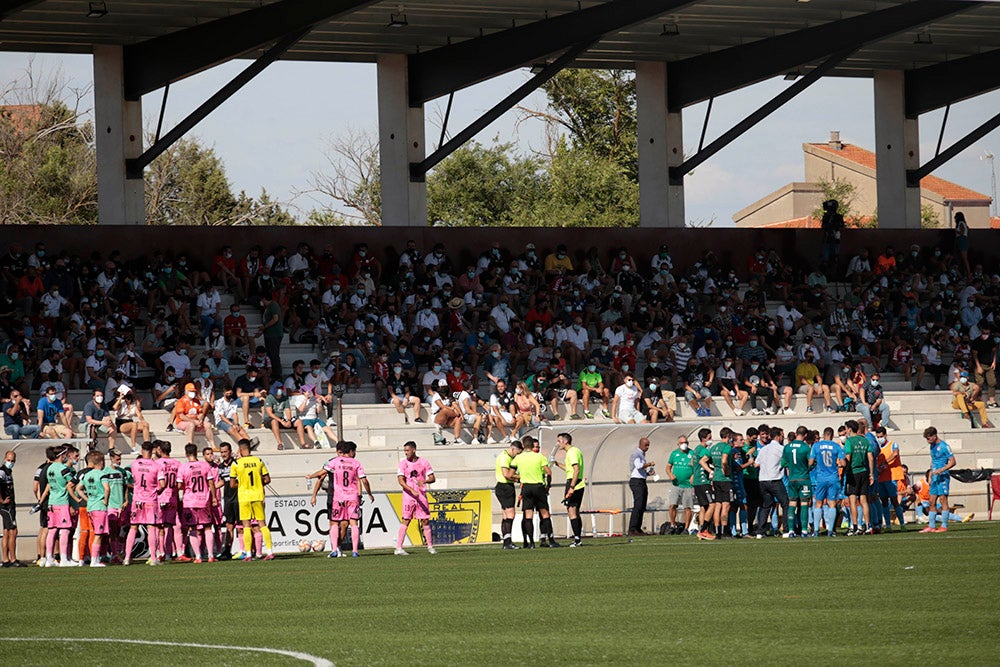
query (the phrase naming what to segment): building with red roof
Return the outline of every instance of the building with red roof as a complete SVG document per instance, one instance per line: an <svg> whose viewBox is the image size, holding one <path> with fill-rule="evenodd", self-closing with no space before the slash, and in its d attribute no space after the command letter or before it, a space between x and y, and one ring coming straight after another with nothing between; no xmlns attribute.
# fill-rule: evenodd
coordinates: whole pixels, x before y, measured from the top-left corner
<svg viewBox="0 0 1000 667"><path fill-rule="evenodd" d="M852 208L866 218L877 214L876 181L876 154L859 146L840 142L839 132L832 132L829 143L803 143L805 174L805 181L789 183L734 214L733 221L740 227L765 227L810 228L819 226L819 221L811 218L812 213L819 208L824 198L822 182L846 181L855 187ZM921 208L936 217L940 226L951 227L954 213L962 210L971 228L991 228L993 224L990 215L991 197L933 175L921 179Z"/></svg>

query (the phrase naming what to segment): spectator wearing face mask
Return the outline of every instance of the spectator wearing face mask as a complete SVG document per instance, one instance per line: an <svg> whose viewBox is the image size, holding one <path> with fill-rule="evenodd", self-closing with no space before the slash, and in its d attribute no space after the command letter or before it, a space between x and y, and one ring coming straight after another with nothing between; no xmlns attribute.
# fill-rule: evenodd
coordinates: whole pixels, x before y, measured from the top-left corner
<svg viewBox="0 0 1000 667"><path fill-rule="evenodd" d="M876 423L888 428L890 412L889 406L885 400L884 391L880 383L880 374L876 372L862 385L858 395L857 409L869 424L874 424L873 415L880 416Z"/></svg>
<svg viewBox="0 0 1000 667"><path fill-rule="evenodd" d="M551 278L563 274L568 274L574 272L574 267L571 259L569 258L567 248L564 244L559 244L554 252L545 257L544 268L546 276Z"/></svg>
<svg viewBox="0 0 1000 667"><path fill-rule="evenodd" d="M192 444L196 433L204 434L209 444L215 449L213 432L211 426L206 423L206 404L199 398L197 388L194 383L187 383L184 388L185 394L175 403L172 413L172 422L175 428L185 433L187 437L187 444Z"/></svg>
<svg viewBox="0 0 1000 667"><path fill-rule="evenodd" d="M988 398L987 407L992 408L998 407L996 400L997 375L996 371L998 352L998 343L1000 343L1000 337L993 335L991 325L983 321L980 325L980 334L970 345L974 372L973 376L975 383L981 387L985 387Z"/></svg>
<svg viewBox="0 0 1000 667"><path fill-rule="evenodd" d="M968 418L973 427L979 425L984 428L994 428L987 415L986 405L982 400L982 394L980 386L970 380L968 371L962 371L958 381L950 387L953 395L952 408L960 410L964 418Z"/></svg>
<svg viewBox="0 0 1000 667"><path fill-rule="evenodd" d="M611 411L611 417L614 422L619 424L642 423L643 417L639 405L642 395L642 389L637 385L633 376L630 372L625 377L625 382L615 390Z"/></svg>

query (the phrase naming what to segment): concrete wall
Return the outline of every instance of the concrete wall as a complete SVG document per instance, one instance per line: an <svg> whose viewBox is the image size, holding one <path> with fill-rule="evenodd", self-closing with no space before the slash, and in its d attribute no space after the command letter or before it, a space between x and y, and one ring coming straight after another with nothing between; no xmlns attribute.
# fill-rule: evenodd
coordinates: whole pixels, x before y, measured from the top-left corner
<svg viewBox="0 0 1000 667"><path fill-rule="evenodd" d="M823 190L818 184L794 182L787 185L733 215L734 222L740 227L752 227L775 222L797 219L811 215L813 211L819 208L823 199Z"/></svg>

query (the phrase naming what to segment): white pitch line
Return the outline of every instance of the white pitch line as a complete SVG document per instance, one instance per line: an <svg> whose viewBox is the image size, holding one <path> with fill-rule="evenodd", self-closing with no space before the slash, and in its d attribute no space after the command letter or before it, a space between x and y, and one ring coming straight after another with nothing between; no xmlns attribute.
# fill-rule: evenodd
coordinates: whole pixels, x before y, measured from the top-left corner
<svg viewBox="0 0 1000 667"><path fill-rule="evenodd" d="M23 642L67 642L112 643L192 648L267 653L285 656L310 663L316 667L334 667L334 663L326 659L301 652L259 647L200 644L196 643L106 638L83 638L61 637L56 638L34 637L0 637L0 641Z"/></svg>

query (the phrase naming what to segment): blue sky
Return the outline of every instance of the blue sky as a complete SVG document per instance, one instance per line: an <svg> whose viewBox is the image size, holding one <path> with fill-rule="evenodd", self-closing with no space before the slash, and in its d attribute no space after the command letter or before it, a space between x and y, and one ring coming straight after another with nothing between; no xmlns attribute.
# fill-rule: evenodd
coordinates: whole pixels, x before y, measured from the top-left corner
<svg viewBox="0 0 1000 667"><path fill-rule="evenodd" d="M377 131L375 66L362 64L277 62L200 123L192 133L214 148L224 161L232 187L256 196L263 186L275 198L299 210L303 217L312 208L327 204L308 195L310 173L325 169L324 144L329 138L353 131ZM686 178L686 210L688 221L730 226L733 213L788 182L803 179L802 143L826 141L831 130L839 130L843 141L874 148L873 95L870 79L823 79L704 164ZM247 61L234 61L184 80L171 87L163 130L177 122L247 65ZM449 126L451 132L458 131L531 76L519 70L457 93ZM777 78L716 99L705 143L716 137L789 84ZM935 173L990 196L990 166L978 157L988 150L1000 154L1000 129L988 135ZM476 137L485 144L497 138L516 143L524 152L543 149L546 130L540 121L519 122L519 114L512 110ZM944 147L993 115L1000 106L1000 90L953 106L944 139ZM71 87L89 86L93 80L90 56L35 55L32 69L50 75L59 70ZM934 155L943 109L920 117L922 161ZM29 62L29 54L0 52L0 88L24 74ZM705 103L684 111L685 153L695 151L705 114ZM432 102L426 110L428 144L436 146L445 99ZM157 91L143 98L145 127L154 129L163 93ZM536 92L523 103L530 108L544 108L544 95Z"/></svg>

